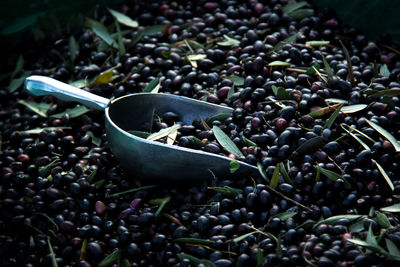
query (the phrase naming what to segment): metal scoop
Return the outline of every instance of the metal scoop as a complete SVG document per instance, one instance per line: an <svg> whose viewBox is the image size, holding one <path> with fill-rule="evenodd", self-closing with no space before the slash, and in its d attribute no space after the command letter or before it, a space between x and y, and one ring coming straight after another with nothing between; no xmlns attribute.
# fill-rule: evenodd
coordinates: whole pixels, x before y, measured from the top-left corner
<svg viewBox="0 0 400 267"><path fill-rule="evenodd" d="M139 130L142 124L150 121L154 109L156 114L162 114L170 111L179 115L182 122L189 125L196 119L209 117L222 113L232 113L231 108L204 102L185 97L167 94L140 93L123 96L111 101L105 98L80 89L48 77L40 76L31 76L25 79L25 87L27 91L36 96L45 95L50 95L65 101L74 101L82 104L89 108L105 111L105 127L111 150L122 167L133 176L147 180L196 182L208 179L214 175L221 177L226 177L230 175L230 158L202 151L148 140L129 133L129 131ZM239 161L240 167L233 175L238 176L243 175L254 177L259 176L257 168L244 162Z"/></svg>

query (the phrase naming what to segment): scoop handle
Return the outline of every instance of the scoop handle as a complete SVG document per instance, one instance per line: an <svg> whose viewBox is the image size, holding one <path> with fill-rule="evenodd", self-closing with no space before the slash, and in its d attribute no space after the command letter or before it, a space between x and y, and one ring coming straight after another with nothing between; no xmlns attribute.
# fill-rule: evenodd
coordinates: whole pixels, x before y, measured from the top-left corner
<svg viewBox="0 0 400 267"><path fill-rule="evenodd" d="M110 102L110 100L106 98L99 96L83 90L62 82L46 76L33 75L26 78L25 81L25 89L34 96L50 95L64 101L72 101L77 102L86 106L86 107L98 110L103 110L107 107Z"/></svg>

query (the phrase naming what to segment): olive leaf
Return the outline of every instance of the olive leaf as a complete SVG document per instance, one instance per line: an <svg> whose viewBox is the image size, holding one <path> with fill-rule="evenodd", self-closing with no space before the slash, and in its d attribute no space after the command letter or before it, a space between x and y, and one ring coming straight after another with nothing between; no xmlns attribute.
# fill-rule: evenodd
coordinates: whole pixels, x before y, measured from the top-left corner
<svg viewBox="0 0 400 267"><path fill-rule="evenodd" d="M73 118L78 117L88 112L89 110L89 109L82 105L79 105L74 108L67 109L63 112L51 115L50 117L53 118L62 118L65 114L69 114L70 118Z"/></svg>
<svg viewBox="0 0 400 267"><path fill-rule="evenodd" d="M204 45L196 41L192 40L187 40L187 41L191 47L193 47L195 49L205 49Z"/></svg>
<svg viewBox="0 0 400 267"><path fill-rule="evenodd" d="M330 217L326 219L321 220L314 225L313 228L315 228L322 224L335 225L338 221L342 219L346 219L350 221L356 220L362 217L362 215L354 215L351 214L347 215L338 215Z"/></svg>
<svg viewBox="0 0 400 267"><path fill-rule="evenodd" d="M170 200L171 199L170 197L166 197L166 198L153 199L149 201L149 204L155 205L159 205L159 206L156 212L154 213L155 217L158 217L161 212L165 206Z"/></svg>
<svg viewBox="0 0 400 267"><path fill-rule="evenodd" d="M242 235L233 239L232 241L235 243L239 243L241 241L254 234L258 232L256 231L252 231L254 232L250 232Z"/></svg>
<svg viewBox="0 0 400 267"><path fill-rule="evenodd" d="M230 37L224 34L223 36L225 40L226 41L217 42L218 45L223 46L232 46L240 44L240 41L236 39Z"/></svg>
<svg viewBox="0 0 400 267"><path fill-rule="evenodd" d="M329 119L328 119L323 127L323 129L330 129L336 119L344 104L342 103L341 103L332 114Z"/></svg>
<svg viewBox="0 0 400 267"><path fill-rule="evenodd" d="M325 72L327 73L328 77L332 78L333 77L333 73L332 69L324 56L321 53L321 55L324 65Z"/></svg>
<svg viewBox="0 0 400 267"><path fill-rule="evenodd" d="M295 217L293 216L297 215L297 212L284 212L277 214L271 217L274 218L278 218L283 221L285 221L290 218Z"/></svg>
<svg viewBox="0 0 400 267"><path fill-rule="evenodd" d="M136 136L146 139L150 134L151 133L141 131L129 130L127 132Z"/></svg>
<svg viewBox="0 0 400 267"><path fill-rule="evenodd" d="M399 256L400 254L400 250L398 248L390 239L386 238L385 237L385 242L387 247L390 254Z"/></svg>
<svg viewBox="0 0 400 267"><path fill-rule="evenodd" d="M197 68L198 64L197 66L197 61L203 59L204 59L208 56L204 54L194 54L192 55L187 55L186 58L189 62L194 68Z"/></svg>
<svg viewBox="0 0 400 267"><path fill-rule="evenodd" d="M166 25L152 25L154 26L150 26L138 31L135 35L131 40L131 42L128 48L129 49L135 46L137 42L139 42L143 37L147 35L149 36L156 35L162 32Z"/></svg>
<svg viewBox="0 0 400 267"><path fill-rule="evenodd" d="M342 122L341 127L344 130L357 141L367 150L371 150L368 145L367 145L360 139L355 135L352 132L353 128L352 127L347 125L343 123ZM347 130L344 126L348 127L352 130L351 131Z"/></svg>
<svg viewBox="0 0 400 267"><path fill-rule="evenodd" d="M109 33L107 29L102 23L95 20L91 19L88 18L85 23L85 25L91 29L94 33L106 43L110 46L113 46L114 48L118 48L118 47L115 41Z"/></svg>
<svg viewBox="0 0 400 267"><path fill-rule="evenodd" d="M48 237L47 240L48 247L50 252L51 258L51 262L53 267L58 267L58 262L57 264L56 256L54 252L53 248L50 241L50 237Z"/></svg>
<svg viewBox="0 0 400 267"><path fill-rule="evenodd" d="M358 222L351 224L348 228L350 233L354 233L361 232L365 230L364 222L362 221L358 221Z"/></svg>
<svg viewBox="0 0 400 267"><path fill-rule="evenodd" d="M267 179L267 175L261 162L259 160L257 163L257 167L262 178L268 183L270 182L268 178Z"/></svg>
<svg viewBox="0 0 400 267"><path fill-rule="evenodd" d="M394 89L376 90L369 89L365 91L366 94L372 97L376 97L387 96L389 97L398 96L400 95L400 89L396 88L392 88Z"/></svg>
<svg viewBox="0 0 400 267"><path fill-rule="evenodd" d="M292 17L292 18L296 20L300 20L304 18L309 17L313 15L314 11L313 9L298 9L288 14Z"/></svg>
<svg viewBox="0 0 400 267"><path fill-rule="evenodd" d="M342 179L344 182L344 186L346 189L350 189L351 188L351 184L339 174L337 173L323 168L318 165L316 165L316 168L319 168L321 173L330 179L334 181L339 180L337 179Z"/></svg>
<svg viewBox="0 0 400 267"><path fill-rule="evenodd" d="M270 66L290 66L291 64L292 63L281 61L275 61L271 62L267 65Z"/></svg>
<svg viewBox="0 0 400 267"><path fill-rule="evenodd" d="M324 145L324 141L323 137L319 136L316 136L306 141L297 148L295 152L301 154L310 153L317 150L323 146Z"/></svg>
<svg viewBox="0 0 400 267"><path fill-rule="evenodd" d="M290 44L295 43L297 38L301 33L302 32L299 32L295 34L290 36L287 38L276 44L273 48L269 53L272 53L281 50L284 45L288 43Z"/></svg>
<svg viewBox="0 0 400 267"><path fill-rule="evenodd" d="M269 185L271 188L276 189L279 183L279 163L278 163L275 168L270 182Z"/></svg>
<svg viewBox="0 0 400 267"><path fill-rule="evenodd" d="M38 171L39 176L44 177L48 174L50 170L54 165L60 161L59 159L55 159L55 160L45 166L41 166Z"/></svg>
<svg viewBox="0 0 400 267"><path fill-rule="evenodd" d="M113 76L113 69L115 68L113 68L106 70L101 73L95 78L93 82L90 83L89 87L92 88L98 87L109 82Z"/></svg>
<svg viewBox="0 0 400 267"><path fill-rule="evenodd" d="M227 99L230 99L235 92L235 85L232 85L229 91L228 90Z"/></svg>
<svg viewBox="0 0 400 267"><path fill-rule="evenodd" d="M243 190L241 189L234 188L227 186L223 186L225 187L208 187L209 190L213 190L217 192L222 194L223 195L230 197L235 197L243 192Z"/></svg>
<svg viewBox="0 0 400 267"><path fill-rule="evenodd" d="M160 131L153 133L146 138L147 140L154 141L162 138L167 136L181 127L181 125L177 124L174 125L160 130Z"/></svg>
<svg viewBox="0 0 400 267"><path fill-rule="evenodd" d="M87 239L84 239L84 241L82 243L80 251L80 260L85 260L86 256L87 248Z"/></svg>
<svg viewBox="0 0 400 267"><path fill-rule="evenodd" d="M284 162L280 162L279 164L279 168L280 172L282 175L282 176L287 183L293 185L294 187L294 184L287 171L283 163Z"/></svg>
<svg viewBox="0 0 400 267"><path fill-rule="evenodd" d="M384 228L388 229L393 228L393 227L390 222L387 216L383 213L379 213L376 215L376 219L378 223L378 224Z"/></svg>
<svg viewBox="0 0 400 267"><path fill-rule="evenodd" d="M346 114L355 113L365 109L369 105L365 104L356 104L354 105L344 106L341 108L341 112L345 113Z"/></svg>
<svg viewBox="0 0 400 267"><path fill-rule="evenodd" d="M258 147L258 145L254 142L247 138L243 135L242 134L242 139L246 145L247 146L251 146Z"/></svg>
<svg viewBox="0 0 400 267"><path fill-rule="evenodd" d="M221 144L221 146L229 152L233 154L238 157L243 157L243 155L239 148L236 145L219 127L214 125L212 129L213 132L219 144Z"/></svg>
<svg viewBox="0 0 400 267"><path fill-rule="evenodd" d="M71 63L73 64L75 60L77 52L79 51L79 45L77 41L75 40L74 36L70 36L69 41L69 48Z"/></svg>
<svg viewBox="0 0 400 267"><path fill-rule="evenodd" d="M43 131L51 131L60 130L64 130L73 129L70 127L44 127L42 128L38 128L32 129L21 131L17 131L18 133L33 134L31 135L39 134Z"/></svg>
<svg viewBox="0 0 400 267"><path fill-rule="evenodd" d="M339 103L343 103L348 104L348 101L346 100L341 99L337 98L328 98L324 100L326 101L324 102L331 103L335 103L333 104Z"/></svg>
<svg viewBox="0 0 400 267"><path fill-rule="evenodd" d="M338 103L338 104L333 105L321 108L317 110L311 112L307 115L314 117L320 117L330 113L331 112L337 109L342 103Z"/></svg>
<svg viewBox="0 0 400 267"><path fill-rule="evenodd" d="M243 86L244 84L244 78L238 76L232 75L230 76L225 77L225 78L230 80L235 84L233 85L239 86Z"/></svg>
<svg viewBox="0 0 400 267"><path fill-rule="evenodd" d="M147 185L149 186L144 186L136 188L130 189L122 192L111 194L113 195L106 196L109 198L114 197L118 197L122 195L135 192L139 191L153 188L157 187L157 185Z"/></svg>
<svg viewBox="0 0 400 267"><path fill-rule="evenodd" d="M346 59L347 61L348 74L350 78L351 85L354 86L356 85L355 77L353 71L351 60L350 56L348 51L340 39L339 41L340 43Z"/></svg>
<svg viewBox="0 0 400 267"><path fill-rule="evenodd" d="M383 64L380 68L379 72L382 76L387 77L391 76L390 75L390 72L386 64Z"/></svg>
<svg viewBox="0 0 400 267"><path fill-rule="evenodd" d="M240 164L236 161L232 160L231 162L230 160L230 173L234 173L235 172L240 168Z"/></svg>
<svg viewBox="0 0 400 267"><path fill-rule="evenodd" d="M394 136L377 124L367 119L366 120L371 127L373 128L383 136L390 142L391 142L394 147L396 151L396 152L400 152L400 144L394 137Z"/></svg>
<svg viewBox="0 0 400 267"><path fill-rule="evenodd" d="M206 121L207 124L210 125L215 121L218 121L223 122L228 118L232 116L232 114L230 113L221 113L217 114L211 117L209 117Z"/></svg>
<svg viewBox="0 0 400 267"><path fill-rule="evenodd" d="M385 179L392 191L394 191L394 186L390 178L387 174L386 172L379 163L373 160L373 161L376 165L378 169L381 173L382 175Z"/></svg>
<svg viewBox="0 0 400 267"><path fill-rule="evenodd" d="M18 100L18 103L23 105L32 111L41 116L47 118L47 116L46 114L51 105L52 104L44 103L37 103L33 101Z"/></svg>
<svg viewBox="0 0 400 267"><path fill-rule="evenodd" d="M381 208L380 210L386 212L399 213L400 211L400 203L399 203L397 204L396 204L389 206Z"/></svg>
<svg viewBox="0 0 400 267"><path fill-rule="evenodd" d="M142 91L142 92L157 93L158 93L160 86L160 79L158 78L156 78L154 79L148 83L148 84Z"/></svg>
<svg viewBox="0 0 400 267"><path fill-rule="evenodd" d="M100 267L110 267L117 263L120 258L122 253L120 249L115 249L112 253L105 257L98 265Z"/></svg>
<svg viewBox="0 0 400 267"><path fill-rule="evenodd" d="M323 40L319 41L308 41L304 44L311 46L322 46L330 44L330 41L326 41Z"/></svg>
<svg viewBox="0 0 400 267"><path fill-rule="evenodd" d="M112 15L119 23L132 28L137 28L138 26L138 22L132 19L126 15L115 10L108 8L108 10Z"/></svg>
<svg viewBox="0 0 400 267"><path fill-rule="evenodd" d="M273 92L279 100L290 100L291 98L289 94L286 90L286 89L282 87L278 87L274 85L271 86Z"/></svg>
<svg viewBox="0 0 400 267"><path fill-rule="evenodd" d="M303 1L299 2L295 2L287 4L281 8L281 10L284 14L288 14L307 5L307 3L306 1Z"/></svg>

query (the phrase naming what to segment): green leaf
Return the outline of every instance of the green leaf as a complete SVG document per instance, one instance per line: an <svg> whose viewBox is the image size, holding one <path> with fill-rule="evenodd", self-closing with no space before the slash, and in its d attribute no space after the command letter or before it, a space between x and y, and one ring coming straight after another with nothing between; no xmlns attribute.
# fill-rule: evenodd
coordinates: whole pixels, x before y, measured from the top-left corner
<svg viewBox="0 0 400 267"><path fill-rule="evenodd" d="M396 204L389 206L381 208L380 210L386 212L399 213L400 211L400 203L399 203L397 204Z"/></svg>
<svg viewBox="0 0 400 267"><path fill-rule="evenodd" d="M75 118L80 116L88 112L90 110L84 106L80 105L73 108L67 109L63 112L51 115L50 117L53 118L62 118L65 114L69 114L70 118Z"/></svg>
<svg viewBox="0 0 400 267"><path fill-rule="evenodd" d="M219 127L214 125L212 129L213 133L217 140L220 145L229 152L233 154L239 158L244 156L240 150L236 145L229 137L229 136L224 133Z"/></svg>
<svg viewBox="0 0 400 267"><path fill-rule="evenodd" d="M115 249L112 253L105 257L98 265L100 267L110 267L117 263L121 256L121 252L122 253L120 249Z"/></svg>
<svg viewBox="0 0 400 267"><path fill-rule="evenodd" d="M189 62L194 68L197 68L198 64L197 66L197 61L203 59L207 57L207 55L203 54L196 54L194 55L187 55L186 58Z"/></svg>
<svg viewBox="0 0 400 267"><path fill-rule="evenodd" d="M85 133L90 136L91 136L92 140L92 143L97 146L100 146L102 141L101 138L97 137L92 133L94 132L88 131Z"/></svg>
<svg viewBox="0 0 400 267"><path fill-rule="evenodd" d="M73 64L75 60L77 52L79 49L79 45L77 41L75 40L74 36L71 35L69 39L69 48L71 63Z"/></svg>
<svg viewBox="0 0 400 267"><path fill-rule="evenodd" d="M0 35L9 35L23 30L36 23L37 20L39 16L43 15L47 12L39 12L41 13L36 13L30 16L28 16L17 18L10 23L6 24L9 26L7 26L0 31Z"/></svg>
<svg viewBox="0 0 400 267"><path fill-rule="evenodd" d="M371 126L373 128L377 131L388 140L391 142L394 147L397 153L398 152L400 151L400 145L398 141L394 138L394 136L384 129L377 124L367 119L366 120Z"/></svg>
<svg viewBox="0 0 400 267"><path fill-rule="evenodd" d="M333 76L333 72L330 66L325 57L321 54L321 55L324 65L325 72L327 73L328 77L332 78Z"/></svg>
<svg viewBox="0 0 400 267"><path fill-rule="evenodd" d="M297 38L301 33L299 32L295 34L290 36L287 38L276 44L273 48L269 53L275 52L281 50L284 45L288 43L290 44L295 43Z"/></svg>
<svg viewBox="0 0 400 267"><path fill-rule="evenodd" d="M87 239L84 239L84 241L82 243L80 251L80 260L85 260L86 256L87 246Z"/></svg>
<svg viewBox="0 0 400 267"><path fill-rule="evenodd" d="M50 217L45 213L39 212L34 214L36 215L40 215L47 219L55 228L57 232L59 229L59 228L56 222Z"/></svg>
<svg viewBox="0 0 400 267"><path fill-rule="evenodd" d="M23 56L24 55L20 54L17 61L15 68L11 75L11 77L13 77L21 71L24 65L24 61Z"/></svg>
<svg viewBox="0 0 400 267"><path fill-rule="evenodd" d="M78 88L83 88L89 85L88 84L88 83L86 79L79 79L81 80L77 80L69 83L71 85Z"/></svg>
<svg viewBox="0 0 400 267"><path fill-rule="evenodd" d="M187 40L187 41L191 47L193 47L195 49L205 49L204 45L196 41L192 40Z"/></svg>
<svg viewBox="0 0 400 267"><path fill-rule="evenodd" d="M224 34L223 36L225 39L225 41L219 42L217 42L218 45L223 46L230 46L239 45L240 43L240 41L230 37Z"/></svg>
<svg viewBox="0 0 400 267"><path fill-rule="evenodd" d="M279 165L279 169L281 174L285 181L286 182L294 186L294 184L292 180L288 174L284 165L283 162L280 162Z"/></svg>
<svg viewBox="0 0 400 267"><path fill-rule="evenodd" d="M341 105L343 104L339 103L337 104L321 108L317 110L311 112L307 115L314 117L320 117L330 113L331 112L335 110Z"/></svg>
<svg viewBox="0 0 400 267"><path fill-rule="evenodd" d="M318 168L319 168L321 173L330 179L334 181L339 180L337 179L342 179L344 182L344 186L346 189L350 189L351 188L351 184L339 174L337 173L323 168L318 165L315 166Z"/></svg>
<svg viewBox="0 0 400 267"><path fill-rule="evenodd" d="M251 146L258 147L258 145L254 142L247 138L243 135L242 134L242 139L246 145L247 146Z"/></svg>
<svg viewBox="0 0 400 267"><path fill-rule="evenodd" d="M358 221L360 222L357 222L353 224L348 227L349 228L349 232L352 233L356 233L361 232L365 230L364 222L362 221Z"/></svg>
<svg viewBox="0 0 400 267"><path fill-rule="evenodd" d="M126 15L115 10L108 8L108 10L112 15L119 23L132 28L137 28L138 26L138 22L132 19Z"/></svg>
<svg viewBox="0 0 400 267"><path fill-rule="evenodd" d="M393 227L390 222L387 216L383 213L378 213L376 217L376 219L379 225L386 229L393 228Z"/></svg>
<svg viewBox="0 0 400 267"><path fill-rule="evenodd" d="M352 133L353 132L348 130L343 126L349 127L352 131L353 129L353 128L343 123L341 125L342 129L343 129L351 136L357 141L367 150L371 150L368 145L367 145L360 139L355 135Z"/></svg>
<svg viewBox="0 0 400 267"><path fill-rule="evenodd" d="M193 141L196 145L200 147L204 147L205 145L200 139L194 136L189 136L188 138L192 140L193 140Z"/></svg>
<svg viewBox="0 0 400 267"><path fill-rule="evenodd" d="M116 21L115 23L117 31L117 37L118 43L119 55L120 57L124 55L125 55L126 51L126 49L124 43L123 37L121 32L119 24Z"/></svg>
<svg viewBox="0 0 400 267"><path fill-rule="evenodd" d="M372 97L376 97L387 96L391 97L396 96L400 96L400 89L396 88L393 89L377 90L375 90L369 89L365 91L366 94Z"/></svg>
<svg viewBox="0 0 400 267"><path fill-rule="evenodd" d="M216 267L216 265L212 262L208 260L200 259L197 258L188 254L182 253L177 254L177 256L182 262L184 259L188 259L196 266L200 264L202 264L207 267Z"/></svg>
<svg viewBox="0 0 400 267"><path fill-rule="evenodd" d="M168 197L165 197L167 198L154 199L150 200L149 203L150 204L155 205L159 205L159 207L155 213L154 212L155 217L158 217L161 212L165 206L170 200L172 198Z"/></svg>
<svg viewBox="0 0 400 267"><path fill-rule="evenodd" d="M258 232L256 231L252 231L254 232L250 232L242 235L233 239L232 241L235 243L239 243L241 241L254 234Z"/></svg>
<svg viewBox="0 0 400 267"><path fill-rule="evenodd" d="M270 182L269 185L271 187L274 189L276 189L279 183L279 163L278 163L275 168Z"/></svg>
<svg viewBox="0 0 400 267"><path fill-rule="evenodd" d="M308 41L304 44L311 46L322 46L330 44L330 41L326 41L323 40L319 41Z"/></svg>
<svg viewBox="0 0 400 267"><path fill-rule="evenodd" d="M341 110L343 113L348 114L358 112L365 109L369 105L365 104L354 104L356 105L343 106Z"/></svg>
<svg viewBox="0 0 400 267"><path fill-rule="evenodd" d="M354 86L356 85L356 83L353 71L351 60L350 56L348 51L344 45L341 40L338 41L341 43L342 49L344 53L345 57L347 61L348 74L350 78L351 85Z"/></svg>
<svg viewBox="0 0 400 267"><path fill-rule="evenodd" d="M259 248L257 250L257 263L256 267L258 267L262 265L264 261L263 249Z"/></svg>
<svg viewBox="0 0 400 267"><path fill-rule="evenodd" d="M209 126L210 125L215 121L218 121L223 122L228 118L232 116L232 113L221 113L217 114L207 119L206 122Z"/></svg>
<svg viewBox="0 0 400 267"><path fill-rule="evenodd" d="M27 76L24 75L22 76L21 77L12 79L9 85L8 89L10 93L14 92L15 91L21 87L24 83L25 80Z"/></svg>
<svg viewBox="0 0 400 267"><path fill-rule="evenodd" d="M235 92L235 87L233 84L228 92L227 97L227 99L230 99Z"/></svg>
<svg viewBox="0 0 400 267"><path fill-rule="evenodd" d="M325 99L325 102L330 103L335 103L333 104L340 103L348 104L348 101L346 100L335 98L329 98Z"/></svg>
<svg viewBox="0 0 400 267"><path fill-rule="evenodd" d="M328 120L326 122L323 128L324 129L330 129L336 119L344 104L342 103L341 103L332 114Z"/></svg>
<svg viewBox="0 0 400 267"><path fill-rule="evenodd" d="M279 100L290 100L291 98L289 94L286 90L286 89L282 87L278 87L274 85L272 85L272 88L273 92Z"/></svg>
<svg viewBox="0 0 400 267"><path fill-rule="evenodd" d="M109 82L111 79L113 75L113 68L108 70L107 70L99 74L89 86L91 88L99 87L100 86Z"/></svg>
<svg viewBox="0 0 400 267"><path fill-rule="evenodd" d="M274 218L278 218L282 221L286 221L286 220L295 216L296 214L297 216L297 212L284 212L282 213L277 214L274 216L271 217Z"/></svg>
<svg viewBox="0 0 400 267"><path fill-rule="evenodd" d="M297 9L289 14L293 19L298 20L308 17L312 16L314 12L314 10L312 9Z"/></svg>
<svg viewBox="0 0 400 267"><path fill-rule="evenodd" d="M171 242L180 243L185 243L200 244L211 245L215 244L215 241L203 239L195 238L178 238L176 239L175 239Z"/></svg>
<svg viewBox="0 0 400 267"><path fill-rule="evenodd" d="M44 177L46 177L50 170L55 164L59 162L59 159L56 159L50 163L49 164L45 166L41 166L38 171L39 176Z"/></svg>
<svg viewBox="0 0 400 267"><path fill-rule="evenodd" d="M148 85L143 89L142 93L143 92L158 93L158 91L160 87L160 79L158 78L153 79L150 83L149 81Z"/></svg>
<svg viewBox="0 0 400 267"><path fill-rule="evenodd" d="M136 188L135 188L121 192L112 194L113 195L107 196L110 197L118 197L122 195L135 192L139 191L153 188L157 187L157 185L147 185L149 186L144 186Z"/></svg>
<svg viewBox="0 0 400 267"><path fill-rule="evenodd" d="M306 1L302 1L300 2L296 2L288 4L287 4L281 8L281 11L285 14L286 14L290 13L307 5L307 3Z"/></svg>
<svg viewBox="0 0 400 267"><path fill-rule="evenodd" d="M386 64L382 64L384 65L381 65L379 72L382 76L387 77L391 76L390 75L390 72Z"/></svg>
<svg viewBox="0 0 400 267"><path fill-rule="evenodd" d="M223 186L225 187L208 187L208 189L213 190L217 192L222 194L223 195L230 197L235 197L243 192L243 190L241 189L234 188L227 186Z"/></svg>
<svg viewBox="0 0 400 267"><path fill-rule="evenodd" d="M54 252L53 248L50 242L50 238L48 236L47 240L48 246L50 252L51 258L52 267L58 267L58 262L57 264L56 256Z"/></svg>
<svg viewBox="0 0 400 267"><path fill-rule="evenodd" d="M32 111L41 116L47 118L47 116L46 114L51 105L52 104L44 103L37 103L32 101L18 100L18 103L23 105Z"/></svg>
<svg viewBox="0 0 400 267"><path fill-rule="evenodd" d="M243 86L244 84L244 78L238 76L232 75L230 76L225 77L225 78L230 80L235 84L233 85L239 86Z"/></svg>
<svg viewBox="0 0 400 267"><path fill-rule="evenodd" d="M267 175L261 162L259 160L257 163L257 167L262 178L268 183L270 182L268 178L267 179Z"/></svg>
<svg viewBox="0 0 400 267"><path fill-rule="evenodd" d="M379 246L372 243L357 239L347 239L347 241L352 243L370 250L377 253L385 253L384 249Z"/></svg>
<svg viewBox="0 0 400 267"><path fill-rule="evenodd" d="M356 220L362 217L362 215L336 215L338 216L333 216L326 219L320 221L315 224L313 228L315 228L322 224L335 225L339 220L343 219L347 219L350 221Z"/></svg>
<svg viewBox="0 0 400 267"><path fill-rule="evenodd" d="M162 32L165 26L166 25L154 25L152 26L146 27L146 28L139 31L136 34L132 39L131 42L130 47L133 47L138 42L146 35L150 36L155 35L156 35Z"/></svg>
<svg viewBox="0 0 400 267"><path fill-rule="evenodd" d="M378 244L376 239L373 233L372 228L372 223L369 224L368 234L367 232L366 242L368 242L369 243L377 246Z"/></svg>
<svg viewBox="0 0 400 267"><path fill-rule="evenodd" d="M282 67L286 66L290 66L291 64L292 63L281 61L274 61L272 62L271 62L267 65L270 66L284 66Z"/></svg>
<svg viewBox="0 0 400 267"><path fill-rule="evenodd" d="M173 125L173 126L162 129L160 131L153 133L146 138L147 140L154 141L162 138L167 136L174 131L179 129L182 126L178 124Z"/></svg>
<svg viewBox="0 0 400 267"><path fill-rule="evenodd" d="M70 127L44 127L42 128L38 128L27 130L22 131L18 131L18 133L33 134L39 134L43 131L49 131L60 130L73 129Z"/></svg>
<svg viewBox="0 0 400 267"><path fill-rule="evenodd" d="M394 191L394 186L390 178L380 164L373 160L375 163L377 167L381 173L382 175L385 179L392 191Z"/></svg>
<svg viewBox="0 0 400 267"><path fill-rule="evenodd" d="M118 48L118 47L115 41L112 37L108 32L106 27L100 22L91 19L87 19L86 23L85 23L87 27L88 27L100 38L104 41L110 46L113 46L114 48Z"/></svg>
<svg viewBox="0 0 400 267"><path fill-rule="evenodd" d="M98 168L95 168L90 174L87 178L87 180L90 184L91 183L93 182L95 177L97 173Z"/></svg>
<svg viewBox="0 0 400 267"><path fill-rule="evenodd" d="M398 256L400 255L400 251L396 245L389 239L387 238L385 238L386 245L390 254Z"/></svg>
<svg viewBox="0 0 400 267"><path fill-rule="evenodd" d="M312 138L306 141L297 148L295 152L299 153L300 154L308 154L319 149L320 148L324 145L324 140L322 136L315 136L317 137L312 137Z"/></svg>
<svg viewBox="0 0 400 267"><path fill-rule="evenodd" d="M230 173L234 173L235 172L240 168L240 164L236 161L232 160L231 162L230 160Z"/></svg>

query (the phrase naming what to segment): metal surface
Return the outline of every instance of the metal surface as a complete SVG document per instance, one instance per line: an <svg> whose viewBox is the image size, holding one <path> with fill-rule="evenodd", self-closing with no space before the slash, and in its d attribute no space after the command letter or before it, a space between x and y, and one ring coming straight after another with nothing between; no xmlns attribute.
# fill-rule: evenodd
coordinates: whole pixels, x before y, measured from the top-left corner
<svg viewBox="0 0 400 267"><path fill-rule="evenodd" d="M231 108L204 102L185 97L160 93L156 94L146 93L133 94L121 97L110 102L106 99L47 77L37 76L31 76L26 79L25 86L29 92L35 95L52 95L63 100L75 101L92 108L99 109L104 106L106 120L105 125L110 147L121 166L133 176L148 180L169 181L186 181L195 182L204 180L215 175L221 177L230 176L230 158L202 151L146 140L127 132L131 130L140 130L140 126L145 122L149 122L154 109L156 114L162 114L169 111L175 112L180 116L180 120L186 124L192 124L192 121L200 117L205 118L221 113L233 112ZM240 161L240 167L233 176L247 175L246 176L259 177L258 168Z"/></svg>

